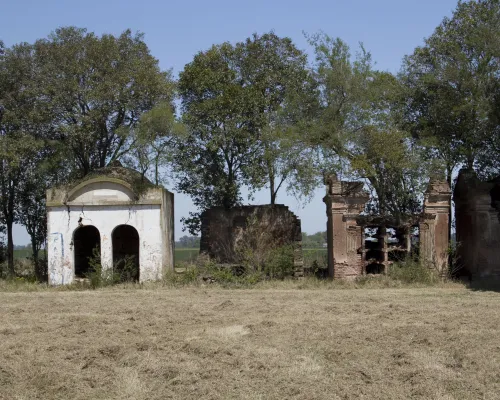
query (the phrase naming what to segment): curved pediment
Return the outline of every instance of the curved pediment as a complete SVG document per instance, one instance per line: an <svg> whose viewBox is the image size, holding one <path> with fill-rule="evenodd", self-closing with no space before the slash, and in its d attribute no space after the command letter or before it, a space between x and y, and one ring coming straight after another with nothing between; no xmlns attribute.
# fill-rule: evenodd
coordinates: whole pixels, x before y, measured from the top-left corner
<svg viewBox="0 0 500 400"><path fill-rule="evenodd" d="M137 200L137 196L135 196L130 184L122 180L109 178L94 178L86 181L78 185L69 192L67 198L67 204L74 205L100 205L119 204Z"/></svg>

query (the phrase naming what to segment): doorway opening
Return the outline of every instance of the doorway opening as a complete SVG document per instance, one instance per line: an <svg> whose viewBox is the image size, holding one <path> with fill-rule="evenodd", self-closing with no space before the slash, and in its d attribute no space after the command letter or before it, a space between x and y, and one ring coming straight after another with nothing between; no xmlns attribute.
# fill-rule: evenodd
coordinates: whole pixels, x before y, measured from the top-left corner
<svg viewBox="0 0 500 400"><path fill-rule="evenodd" d="M120 281L139 281L139 235L136 229L129 225L118 225L113 231L112 235L113 257L113 269Z"/></svg>
<svg viewBox="0 0 500 400"><path fill-rule="evenodd" d="M91 225L86 226L81 226L75 230L73 239L74 247L75 277L80 278L87 278L92 269L90 259L95 259L100 260L100 234L97 228Z"/></svg>

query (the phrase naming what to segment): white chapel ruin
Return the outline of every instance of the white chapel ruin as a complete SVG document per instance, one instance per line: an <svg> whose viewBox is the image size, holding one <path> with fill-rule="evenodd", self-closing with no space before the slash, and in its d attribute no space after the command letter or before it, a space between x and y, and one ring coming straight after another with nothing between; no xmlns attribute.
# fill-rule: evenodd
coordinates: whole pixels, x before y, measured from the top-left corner
<svg viewBox="0 0 500 400"><path fill-rule="evenodd" d="M103 271L120 268L124 259L133 261L137 273L132 278L141 282L161 279L167 269L174 269L174 195L162 187L154 186L136 171L119 166L105 168L68 187L51 188L47 192L48 258L48 279L50 285L61 285L73 283L75 279L87 277L90 270L89 258L99 253Z"/></svg>

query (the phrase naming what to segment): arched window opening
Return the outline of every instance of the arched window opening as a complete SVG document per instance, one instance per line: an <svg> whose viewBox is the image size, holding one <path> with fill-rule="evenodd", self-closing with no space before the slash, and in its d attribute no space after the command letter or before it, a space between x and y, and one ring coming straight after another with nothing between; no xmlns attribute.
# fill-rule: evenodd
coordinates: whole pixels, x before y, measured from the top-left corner
<svg viewBox="0 0 500 400"><path fill-rule="evenodd" d="M120 225L115 228L112 234L113 258L113 268L114 272L118 277L120 281L139 281L139 235L136 229L129 225Z"/></svg>
<svg viewBox="0 0 500 400"><path fill-rule="evenodd" d="M99 261L100 259L100 233L96 227L89 225L80 227L75 230L73 239L74 245L75 278L87 278L89 273L92 272L92 260Z"/></svg>

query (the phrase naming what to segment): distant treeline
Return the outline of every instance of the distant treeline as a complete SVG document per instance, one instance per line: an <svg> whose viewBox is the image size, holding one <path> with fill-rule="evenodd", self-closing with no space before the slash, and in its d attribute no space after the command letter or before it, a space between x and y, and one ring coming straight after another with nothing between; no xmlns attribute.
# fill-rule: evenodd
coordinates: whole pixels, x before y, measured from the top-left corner
<svg viewBox="0 0 500 400"><path fill-rule="evenodd" d="M175 247L178 248L194 248L199 249L200 245L200 237L193 236L189 236L185 235L186 236L182 236L179 240L175 242Z"/></svg>
<svg viewBox="0 0 500 400"><path fill-rule="evenodd" d="M313 234L309 235L308 234L303 232L302 235L302 247L305 248L321 248L325 246L326 244L326 231L324 232L317 232Z"/></svg>

